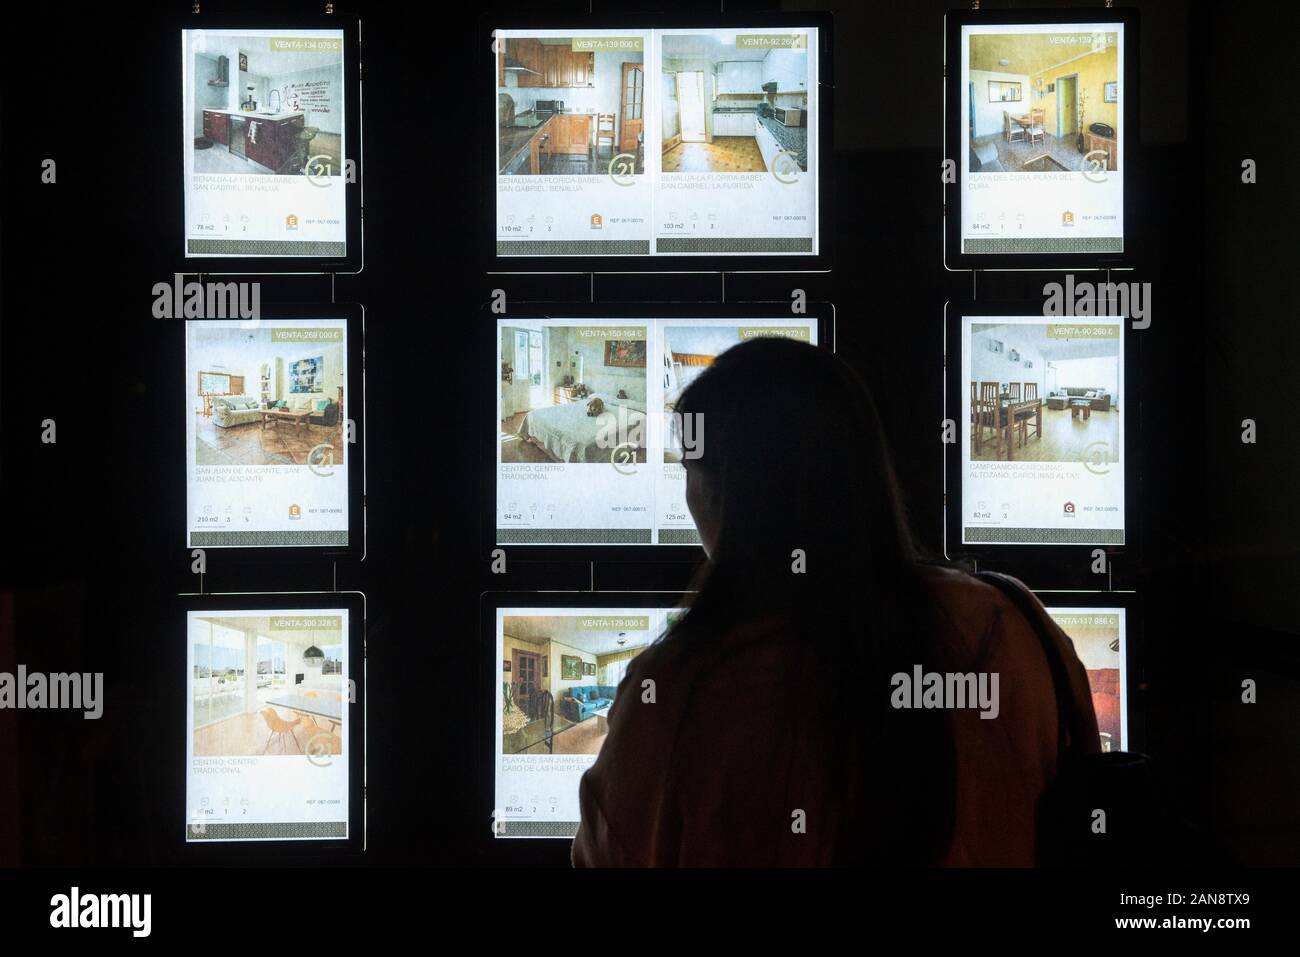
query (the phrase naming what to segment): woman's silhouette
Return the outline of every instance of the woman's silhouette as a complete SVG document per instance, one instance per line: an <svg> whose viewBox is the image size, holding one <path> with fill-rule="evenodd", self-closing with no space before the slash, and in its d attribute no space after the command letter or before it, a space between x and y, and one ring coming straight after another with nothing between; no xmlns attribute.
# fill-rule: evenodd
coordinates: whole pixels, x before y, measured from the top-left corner
<svg viewBox="0 0 1300 957"><path fill-rule="evenodd" d="M785 339L764 337L729 349L683 392L675 411L692 419L700 457L686 460L686 497L707 553L687 615L631 663L608 719L609 735L581 787L582 822L572 850L577 865L819 865L858 863L1033 865L1035 808L1056 771L1058 724L1051 674L1035 628L999 590L958 571L920 563L910 536L878 417L867 390L848 365L828 352ZM926 672L999 673L998 717L983 719L977 710L901 709L891 704L894 674L912 675L917 664ZM1085 673L1065 636L1043 615L1069 665L1074 707L1092 714ZM1096 734L1074 746L1096 751Z"/></svg>

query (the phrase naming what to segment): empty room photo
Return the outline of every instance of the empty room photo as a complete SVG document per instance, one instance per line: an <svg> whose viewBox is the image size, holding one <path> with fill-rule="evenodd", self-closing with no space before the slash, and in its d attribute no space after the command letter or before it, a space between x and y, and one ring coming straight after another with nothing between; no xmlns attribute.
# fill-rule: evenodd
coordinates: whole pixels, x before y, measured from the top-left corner
<svg viewBox="0 0 1300 957"><path fill-rule="evenodd" d="M652 638L649 616L566 615L505 616L501 670L502 712L502 754L597 754L608 733L607 717L629 663L645 648Z"/></svg>
<svg viewBox="0 0 1300 957"><path fill-rule="evenodd" d="M191 145L195 174L236 174L338 176L343 175L343 58L342 39L239 36L204 34L197 37L191 61L194 132Z"/></svg>
<svg viewBox="0 0 1300 957"><path fill-rule="evenodd" d="M1013 460L1101 464L1119 462L1121 393L1119 324L1075 326L1059 323L974 324L970 328L970 443L972 461Z"/></svg>
<svg viewBox="0 0 1300 957"><path fill-rule="evenodd" d="M502 463L610 463L616 452L640 463L646 460L645 414L647 386L647 343L645 327L609 330L594 326L549 326L534 328L503 326L501 333L500 454Z"/></svg>
<svg viewBox="0 0 1300 957"><path fill-rule="evenodd" d="M195 425L195 460L197 465L274 465L343 464L344 458L345 351L341 328L309 330L309 335L336 341L303 341L290 330L262 326L256 329L204 327L195 330L188 392Z"/></svg>
<svg viewBox="0 0 1300 957"><path fill-rule="evenodd" d="M237 617L194 617L189 626L193 744L194 757L340 755L343 717L349 695L344 680L344 640L339 616L323 616L306 622L320 627L300 628L304 620L283 616Z"/></svg>
<svg viewBox="0 0 1300 957"><path fill-rule="evenodd" d="M661 38L660 94L662 133L662 172L763 172L770 171L780 155L789 155L802 171L807 171L807 134L808 70L806 49L769 49L737 45L737 33L718 30L706 34L666 35Z"/></svg>
<svg viewBox="0 0 1300 957"><path fill-rule="evenodd" d="M623 154L634 157L634 173L644 173L644 111L645 95L644 52L639 49L600 49L600 41L583 42L581 37L509 37L501 41L497 57L498 172L511 175L605 175L614 157ZM629 38L627 46L641 46Z"/></svg>
<svg viewBox="0 0 1300 957"><path fill-rule="evenodd" d="M1085 154L1091 154L1101 168L1113 171L1118 168L1119 59L1116 33L1014 33L973 35L970 40L968 86L971 172L1071 172L1079 170Z"/></svg>

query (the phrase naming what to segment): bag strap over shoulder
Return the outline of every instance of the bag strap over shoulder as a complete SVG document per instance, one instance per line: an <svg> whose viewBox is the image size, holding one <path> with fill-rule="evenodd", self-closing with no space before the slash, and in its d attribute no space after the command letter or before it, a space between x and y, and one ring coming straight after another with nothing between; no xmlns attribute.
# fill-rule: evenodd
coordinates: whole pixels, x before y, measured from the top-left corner
<svg viewBox="0 0 1300 957"><path fill-rule="evenodd" d="M1065 662L1055 639L1044 626L1041 607L1034 595L1012 577L994 572L984 571L976 574L977 578L995 587L1007 597L1027 621L1038 638L1047 660L1052 679L1057 709L1058 731L1058 762L1063 759L1075 740L1072 704L1074 697Z"/></svg>

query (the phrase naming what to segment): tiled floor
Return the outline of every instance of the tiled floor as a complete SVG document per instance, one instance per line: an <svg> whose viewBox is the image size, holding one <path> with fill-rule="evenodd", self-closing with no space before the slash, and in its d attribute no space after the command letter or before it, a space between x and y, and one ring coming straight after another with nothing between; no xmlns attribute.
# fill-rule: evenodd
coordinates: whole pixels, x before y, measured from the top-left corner
<svg viewBox="0 0 1300 957"><path fill-rule="evenodd" d="M194 172L198 174L223 174L227 173L271 175L274 171L260 164L232 153L228 146L215 141L209 149L193 149L194 163ZM341 138L338 134L318 133L309 144L309 156L325 158L316 160L322 171L328 166L331 175L342 175L342 164L335 159L341 155Z"/></svg>
<svg viewBox="0 0 1300 957"><path fill-rule="evenodd" d="M1060 138L1048 134L1031 145L1026 139L1008 143L1001 134L977 138L973 145L978 148L992 142L996 147L999 161L1006 172L1025 171L1025 163L1047 156L1067 171L1079 171L1083 155L1076 149L1074 138ZM1029 171L1054 171L1049 164L1035 164L1046 167L1042 169L1031 167Z"/></svg>
<svg viewBox="0 0 1300 957"><path fill-rule="evenodd" d="M681 143L664 153L662 157L662 171L667 172L765 172L766 168L759 150L757 139L753 137L715 137L712 143Z"/></svg>
<svg viewBox="0 0 1300 957"><path fill-rule="evenodd" d="M618 153L607 146L603 146L599 151L593 150L584 155L558 154L552 156L544 172L547 175L607 175L611 160ZM636 150L636 174L644 173L644 156L643 147Z"/></svg>
<svg viewBox="0 0 1300 957"><path fill-rule="evenodd" d="M1093 410L1087 420L1072 418L1069 410L1052 410L1043 406L1042 438L1034 438L1032 421L1029 427L1029 439L1024 447L1017 446L1013 436L1012 461L1063 462L1079 463L1083 461L1086 449L1091 454L1095 449L1089 447L1098 442L1106 443L1110 452L1110 462L1119 462L1119 412L1117 406L1106 412ZM979 452L975 452L972 445L972 461L993 461L1007 459L1005 447L999 454L993 430L986 428Z"/></svg>
<svg viewBox="0 0 1300 957"><path fill-rule="evenodd" d="M344 460L344 446L341 428L305 424L300 431L292 422L280 421L263 428L260 421L226 428L217 427L211 419L198 415L196 429L196 460L198 465L306 465L312 449L321 444L332 444L334 451L334 465L341 465Z"/></svg>

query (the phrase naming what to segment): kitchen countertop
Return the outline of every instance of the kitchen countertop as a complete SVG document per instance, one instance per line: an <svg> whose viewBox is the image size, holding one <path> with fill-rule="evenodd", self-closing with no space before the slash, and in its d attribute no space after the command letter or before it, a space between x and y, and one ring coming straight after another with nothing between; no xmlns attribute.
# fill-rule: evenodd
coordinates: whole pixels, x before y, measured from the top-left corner
<svg viewBox="0 0 1300 957"><path fill-rule="evenodd" d="M807 170L807 129L803 127L787 127L770 117L759 116L758 120L766 127L783 149L795 154L802 169Z"/></svg>
<svg viewBox="0 0 1300 957"><path fill-rule="evenodd" d="M237 110L204 108L202 112L225 114L231 116L240 116L245 118L273 122L306 116L304 112L294 112L270 114Z"/></svg>
<svg viewBox="0 0 1300 957"><path fill-rule="evenodd" d="M499 172L505 172L520 154L528 149L530 141L549 126L550 119L536 127L522 127L512 126L499 128Z"/></svg>

